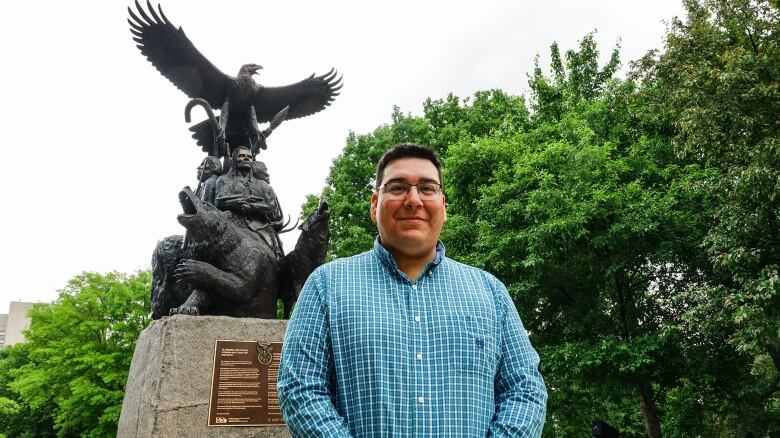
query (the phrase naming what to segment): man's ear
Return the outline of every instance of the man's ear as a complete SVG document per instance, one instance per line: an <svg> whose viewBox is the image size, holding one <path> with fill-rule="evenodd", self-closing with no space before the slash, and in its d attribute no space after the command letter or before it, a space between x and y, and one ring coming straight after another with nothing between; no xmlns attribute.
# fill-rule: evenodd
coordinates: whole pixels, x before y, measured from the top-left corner
<svg viewBox="0 0 780 438"><path fill-rule="evenodd" d="M377 220L377 211L378 195L374 192L371 197L370 213L371 219L372 221L376 222Z"/></svg>
<svg viewBox="0 0 780 438"><path fill-rule="evenodd" d="M446 222L447 218L447 208L446 199L444 195L442 195L442 201L444 209L444 216L443 221Z"/></svg>

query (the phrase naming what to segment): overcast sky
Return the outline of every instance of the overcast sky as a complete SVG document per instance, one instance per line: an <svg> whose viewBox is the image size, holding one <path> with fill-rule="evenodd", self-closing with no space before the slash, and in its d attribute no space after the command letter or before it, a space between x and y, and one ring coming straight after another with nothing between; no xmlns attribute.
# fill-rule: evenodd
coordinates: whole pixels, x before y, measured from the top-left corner
<svg viewBox="0 0 780 438"><path fill-rule="evenodd" d="M8 163L0 177L5 194L0 223L3 238L0 253L0 313L7 312L9 301L52 301L68 279L82 271L133 271L148 267L155 244L162 237L183 232L175 217L181 212L176 193L185 185L196 185L196 168L203 155L189 136L182 112L188 98L158 73L136 48L126 22L128 1L56 1L18 1L4 4L0 25L3 65L0 69L1 124L0 141ZM286 214L296 217L306 194L320 192L332 160L340 153L349 132L366 133L389 121L393 105L418 115L426 97L441 98L450 92L464 98L479 90L500 88L514 94L527 93L527 77L537 53L546 65L550 43L557 40L562 51L576 47L577 41L593 29L604 60L619 39L623 65L662 45L666 21L683 13L680 0L635 1L354 1L201 1L167 0L162 5L167 17L177 26L182 26L193 44L222 71L235 76L243 63L257 63L264 67L256 81L267 86L285 85L336 68L344 77L343 91L330 108L313 116L286 122L274 132L260 158L268 165L271 181ZM298 237L288 233L284 245L289 251ZM203 119L203 111L196 107L194 119Z"/></svg>

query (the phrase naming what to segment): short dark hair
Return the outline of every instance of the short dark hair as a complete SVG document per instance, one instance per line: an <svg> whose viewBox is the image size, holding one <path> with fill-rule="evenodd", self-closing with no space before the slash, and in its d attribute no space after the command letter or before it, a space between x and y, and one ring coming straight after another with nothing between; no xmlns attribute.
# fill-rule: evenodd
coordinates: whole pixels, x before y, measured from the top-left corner
<svg viewBox="0 0 780 438"><path fill-rule="evenodd" d="M392 162L404 158L420 158L429 160L433 163L437 170L440 184L442 182L441 171L441 163L434 151L430 147L412 143L400 143L395 145L385 152L378 162L376 172L375 189L378 190L381 186L384 174L384 169Z"/></svg>

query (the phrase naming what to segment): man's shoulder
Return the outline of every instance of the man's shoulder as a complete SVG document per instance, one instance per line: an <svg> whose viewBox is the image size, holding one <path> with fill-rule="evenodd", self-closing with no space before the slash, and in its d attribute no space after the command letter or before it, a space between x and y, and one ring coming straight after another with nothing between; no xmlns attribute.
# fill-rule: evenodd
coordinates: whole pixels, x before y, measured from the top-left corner
<svg viewBox="0 0 780 438"><path fill-rule="evenodd" d="M371 250L363 253L348 257L339 258L324 264L316 268L309 277L310 281L323 291L329 290L335 285L342 285L345 281L354 282L356 278L363 278L371 275L369 273L377 269L378 261L376 257Z"/></svg>
<svg viewBox="0 0 780 438"><path fill-rule="evenodd" d="M328 276L336 274L351 273L357 273L368 268L376 266L378 260L372 250L348 257L343 257L333 260L322 265L317 268L312 275L321 275Z"/></svg>
<svg viewBox="0 0 780 438"><path fill-rule="evenodd" d="M494 275L480 268L476 267L457 261L445 256L442 261L442 267L444 267L448 274L458 276L465 276L471 278L482 280L487 284L493 286L501 282Z"/></svg>
<svg viewBox="0 0 780 438"><path fill-rule="evenodd" d="M444 274L448 277L450 284L454 285L463 295L480 296L489 300L495 308L499 314L504 315L511 300L506 287L498 278L489 272L482 269L444 257L442 265Z"/></svg>

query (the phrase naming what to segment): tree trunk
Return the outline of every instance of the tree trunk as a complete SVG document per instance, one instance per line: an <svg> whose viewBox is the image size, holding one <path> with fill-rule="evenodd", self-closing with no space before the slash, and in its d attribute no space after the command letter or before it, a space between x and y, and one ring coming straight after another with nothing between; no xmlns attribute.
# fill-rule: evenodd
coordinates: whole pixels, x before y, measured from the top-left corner
<svg viewBox="0 0 780 438"><path fill-rule="evenodd" d="M652 387L648 379L644 377L640 379L638 388L640 397L640 405L645 421L646 433L649 438L660 438L662 437L660 425L660 420L654 398Z"/></svg>

